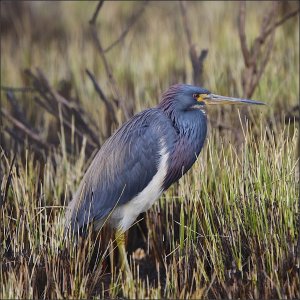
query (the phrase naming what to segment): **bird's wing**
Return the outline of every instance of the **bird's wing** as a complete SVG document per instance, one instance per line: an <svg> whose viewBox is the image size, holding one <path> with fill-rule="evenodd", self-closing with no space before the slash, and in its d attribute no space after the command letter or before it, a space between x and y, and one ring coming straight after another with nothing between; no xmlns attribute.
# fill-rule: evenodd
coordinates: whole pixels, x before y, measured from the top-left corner
<svg viewBox="0 0 300 300"><path fill-rule="evenodd" d="M92 221L100 220L108 216L108 215L115 206L125 204L145 188L157 172L160 155L162 138L166 138L169 146L170 144L170 128L172 128L170 122L160 110L152 109L143 112L137 115L126 123L111 137L107 141L98 152L86 173L73 199L70 204L66 217L72 228L76 231Z"/></svg>

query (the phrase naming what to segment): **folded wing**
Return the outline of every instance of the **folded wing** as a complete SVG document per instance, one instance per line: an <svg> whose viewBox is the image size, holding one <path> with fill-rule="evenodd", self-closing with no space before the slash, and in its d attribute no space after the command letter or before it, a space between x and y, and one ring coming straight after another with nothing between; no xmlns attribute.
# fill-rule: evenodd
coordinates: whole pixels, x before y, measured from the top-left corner
<svg viewBox="0 0 300 300"><path fill-rule="evenodd" d="M145 188L157 172L160 157L161 143L162 138L170 151L173 143L173 128L171 123L161 111L157 109L149 109L135 116L121 127L114 135L110 137L98 152L83 178L79 187L68 207L66 215L66 226L71 228L75 232L79 231L92 221L98 221L107 217L114 207L127 203Z"/></svg>

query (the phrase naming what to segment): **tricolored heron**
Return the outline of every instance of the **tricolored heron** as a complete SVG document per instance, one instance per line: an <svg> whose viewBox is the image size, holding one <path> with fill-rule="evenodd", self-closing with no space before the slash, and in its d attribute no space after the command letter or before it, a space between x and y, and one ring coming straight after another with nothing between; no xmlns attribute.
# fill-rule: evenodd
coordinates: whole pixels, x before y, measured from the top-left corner
<svg viewBox="0 0 300 300"><path fill-rule="evenodd" d="M89 224L92 224L95 230L100 230L105 222L117 230L116 238L120 254L122 266L129 270L124 243L124 233L133 223L141 212L147 211L166 189L180 178L190 169L196 160L203 146L207 132L206 106L212 104L256 104L260 105L265 103L246 99L227 97L213 94L207 90L199 87L183 84L178 84L170 87L163 95L161 102L154 108L148 109L134 116L117 130L103 145L96 155L85 174L78 189L68 207L66 215L66 226L71 228L72 232L79 232Z"/></svg>

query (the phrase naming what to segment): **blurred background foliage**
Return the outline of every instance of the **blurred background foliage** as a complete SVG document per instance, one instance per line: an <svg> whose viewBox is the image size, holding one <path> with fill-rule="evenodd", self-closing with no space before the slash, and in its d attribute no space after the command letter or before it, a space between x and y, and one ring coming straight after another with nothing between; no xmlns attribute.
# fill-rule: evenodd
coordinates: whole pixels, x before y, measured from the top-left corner
<svg viewBox="0 0 300 300"><path fill-rule="evenodd" d="M1 28L1 86L21 87L30 85L28 77L24 75L24 69L31 69L34 73L36 68L41 69L52 87L63 94L68 99L77 99L84 108L88 117L94 120L101 144L107 138L108 126L103 115L106 111L85 71L89 68L111 101L114 96L101 59L92 39L88 21L92 16L96 3L92 2L20 2L6 2L2 5ZM190 61L188 47L178 3L158 2L151 2L129 32L125 39L106 54L108 63L111 67L119 89L131 114L158 103L161 93L172 84L180 82L192 83L192 65ZM191 30L192 40L197 50L208 49L208 54L204 63L203 78L203 86L216 93L237 96L243 96L241 81L244 64L238 36L238 3L232 2L189 2L187 16ZM267 115L272 109L278 118L284 113L290 116L290 110L297 106L299 91L299 57L298 16L288 21L276 30L274 46L269 63L252 98L266 101L270 106L260 112ZM138 2L107 2L97 22L97 27L104 49L118 38L131 16L142 4ZM23 93L17 104L45 139L57 131L57 122L53 123L49 115L33 100L34 94ZM246 24L246 34L248 45L252 44L255 37L259 34L261 23L270 6L269 2L256 3L247 3ZM223 108L212 112L212 118L218 123L228 123L238 114L227 114L231 119L221 114ZM286 12L294 9L298 2L283 2L278 5L278 18ZM3 108L8 106L3 89L1 94ZM123 121L118 112L118 125ZM36 115L36 108L40 113Z"/></svg>

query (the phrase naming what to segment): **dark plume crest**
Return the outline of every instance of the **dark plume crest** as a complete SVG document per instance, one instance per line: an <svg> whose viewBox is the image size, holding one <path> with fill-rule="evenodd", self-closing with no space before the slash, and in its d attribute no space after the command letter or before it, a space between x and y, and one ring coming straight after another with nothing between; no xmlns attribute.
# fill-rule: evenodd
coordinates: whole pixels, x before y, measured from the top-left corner
<svg viewBox="0 0 300 300"><path fill-rule="evenodd" d="M171 109L172 108L172 104L174 99L178 94L183 87L185 85L181 84L177 84L173 85L167 90L162 94L161 102L159 103L158 108L162 109L163 111L167 111Z"/></svg>
<svg viewBox="0 0 300 300"><path fill-rule="evenodd" d="M186 85L182 84L175 84L171 86L170 86L168 90L165 91L162 95L162 101L160 102L164 102L167 99L171 99L175 97L183 88Z"/></svg>

